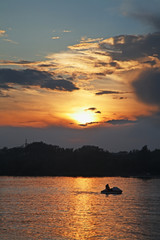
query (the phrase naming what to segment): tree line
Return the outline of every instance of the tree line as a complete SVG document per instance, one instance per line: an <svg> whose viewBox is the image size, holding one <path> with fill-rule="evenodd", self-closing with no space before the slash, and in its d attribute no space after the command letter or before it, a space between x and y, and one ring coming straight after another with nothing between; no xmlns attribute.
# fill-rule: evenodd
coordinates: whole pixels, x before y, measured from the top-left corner
<svg viewBox="0 0 160 240"><path fill-rule="evenodd" d="M22 147L6 148L7 147L0 149L0 175L3 176L86 176L90 177L95 176L127 176L125 177L134 176L160 176L160 149L156 149L151 152L146 145L140 150L133 150L128 152L124 151L116 153L109 152L102 149L96 146L92 146L88 145L77 149L69 148L64 148L57 146L48 144L41 142L33 142Z"/></svg>

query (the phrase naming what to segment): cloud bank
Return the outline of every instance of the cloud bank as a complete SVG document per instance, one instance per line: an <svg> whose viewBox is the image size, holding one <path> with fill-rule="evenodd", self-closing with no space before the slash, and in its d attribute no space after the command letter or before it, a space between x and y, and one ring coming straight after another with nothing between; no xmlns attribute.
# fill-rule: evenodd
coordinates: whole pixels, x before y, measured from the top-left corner
<svg viewBox="0 0 160 240"><path fill-rule="evenodd" d="M72 82L65 79L61 79L60 77L56 79L55 80L53 75L49 73L44 71L40 71L29 69L22 70L4 69L0 69L0 88L3 89L7 90L11 88L14 88L14 85L19 85L24 88L27 87L36 86L42 88L53 90L66 91L70 91L78 90L78 86L77 88Z"/></svg>

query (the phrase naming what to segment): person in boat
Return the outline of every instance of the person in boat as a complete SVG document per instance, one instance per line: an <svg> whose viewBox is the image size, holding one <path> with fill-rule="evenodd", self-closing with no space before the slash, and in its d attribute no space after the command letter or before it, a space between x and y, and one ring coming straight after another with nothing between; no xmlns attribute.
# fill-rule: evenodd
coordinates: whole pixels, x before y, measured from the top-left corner
<svg viewBox="0 0 160 240"><path fill-rule="evenodd" d="M109 184L106 185L106 190L109 191L111 190L111 187L110 189Z"/></svg>

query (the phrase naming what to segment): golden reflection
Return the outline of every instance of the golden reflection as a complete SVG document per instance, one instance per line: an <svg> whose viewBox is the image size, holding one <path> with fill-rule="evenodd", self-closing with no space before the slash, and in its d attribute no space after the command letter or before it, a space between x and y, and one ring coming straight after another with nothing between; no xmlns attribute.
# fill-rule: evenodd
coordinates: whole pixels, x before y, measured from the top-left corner
<svg viewBox="0 0 160 240"><path fill-rule="evenodd" d="M82 191L89 190L91 189L93 184L92 181L94 179L90 178L92 179L86 178L76 178L75 180L75 184L78 189Z"/></svg>
<svg viewBox="0 0 160 240"><path fill-rule="evenodd" d="M97 235L96 232L96 219L93 213L94 199L94 193L89 191L94 188L93 187L93 179L83 178L76 178L74 181L75 189L77 189L76 196L74 196L73 201L74 209L72 213L72 224L70 224L70 235L69 237L80 240L91 239L92 239L92 237Z"/></svg>

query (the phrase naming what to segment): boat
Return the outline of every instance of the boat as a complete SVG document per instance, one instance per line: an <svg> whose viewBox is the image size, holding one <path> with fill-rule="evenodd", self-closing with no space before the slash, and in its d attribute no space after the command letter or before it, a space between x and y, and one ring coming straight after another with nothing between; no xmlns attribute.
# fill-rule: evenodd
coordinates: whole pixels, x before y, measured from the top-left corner
<svg viewBox="0 0 160 240"><path fill-rule="evenodd" d="M102 194L122 194L122 190L121 189L117 187L112 187L114 188L106 189L102 190L101 193Z"/></svg>

